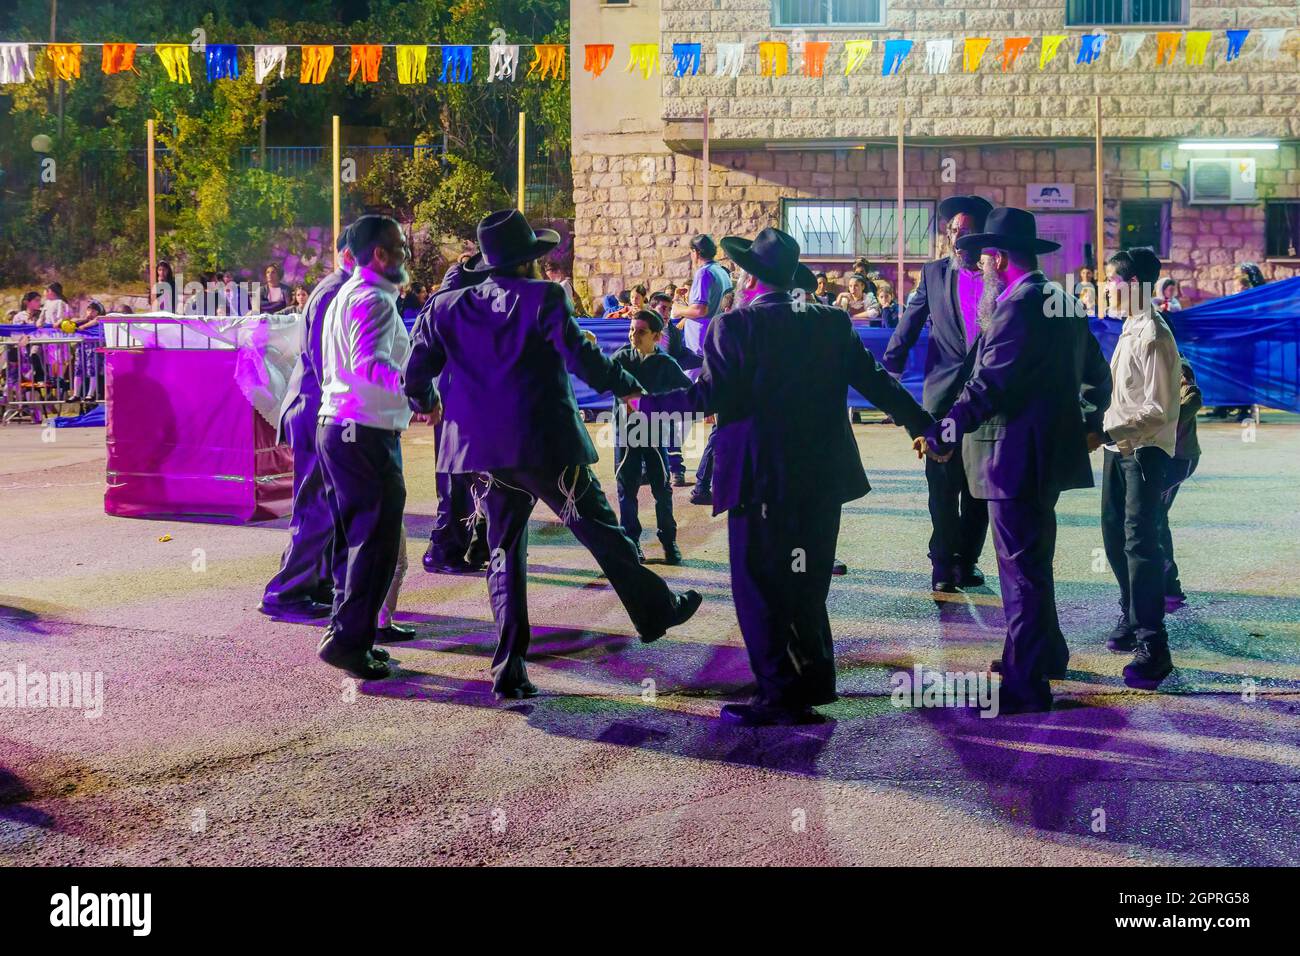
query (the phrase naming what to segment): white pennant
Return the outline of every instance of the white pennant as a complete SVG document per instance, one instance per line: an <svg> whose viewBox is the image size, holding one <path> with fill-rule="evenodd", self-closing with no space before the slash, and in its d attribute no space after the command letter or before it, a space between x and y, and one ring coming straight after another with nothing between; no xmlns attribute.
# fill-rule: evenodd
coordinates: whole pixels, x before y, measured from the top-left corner
<svg viewBox="0 0 1300 956"><path fill-rule="evenodd" d="M509 45L501 43L492 43L490 49L489 82L500 80L506 80L515 81L519 61L519 45Z"/></svg>
<svg viewBox="0 0 1300 956"><path fill-rule="evenodd" d="M952 55L954 41L950 39L936 39L926 41L926 71L931 74L944 73L948 71Z"/></svg>
<svg viewBox="0 0 1300 956"><path fill-rule="evenodd" d="M1126 66L1133 61L1148 35L1143 32L1127 33L1122 35L1118 56L1118 65Z"/></svg>
<svg viewBox="0 0 1300 956"><path fill-rule="evenodd" d="M1281 45L1287 33L1287 28L1275 28L1256 31L1259 35L1260 43L1258 51L1261 55L1267 58L1275 57L1280 51Z"/></svg>
<svg viewBox="0 0 1300 956"><path fill-rule="evenodd" d="M21 83L34 77L30 61L30 49L27 43L5 43L0 45L0 84Z"/></svg>
<svg viewBox="0 0 1300 956"><path fill-rule="evenodd" d="M285 62L287 57L287 47L283 45L256 45L255 50L255 82L260 85L264 83L269 75L275 72L278 65L279 71L279 78L284 79Z"/></svg>
<svg viewBox="0 0 1300 956"><path fill-rule="evenodd" d="M745 52L745 43L717 43L716 48L716 62L715 75L738 77L744 60Z"/></svg>

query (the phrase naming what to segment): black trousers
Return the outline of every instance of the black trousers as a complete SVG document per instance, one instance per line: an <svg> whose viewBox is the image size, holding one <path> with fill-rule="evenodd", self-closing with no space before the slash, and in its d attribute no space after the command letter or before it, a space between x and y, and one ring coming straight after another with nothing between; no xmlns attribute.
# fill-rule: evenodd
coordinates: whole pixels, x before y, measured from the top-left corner
<svg viewBox="0 0 1300 956"><path fill-rule="evenodd" d="M398 556L406 494L399 432L351 424L332 424L321 421L317 433L317 447L321 457L327 497L334 523L333 569L334 599L329 642L341 650L354 651L371 649L375 639L378 613L392 582Z"/></svg>
<svg viewBox="0 0 1300 956"><path fill-rule="evenodd" d="M826 605L841 515L841 503L824 501L794 501L778 504L748 506L728 512L728 528L733 600L750 663L759 687L755 703L786 707L801 707L832 702L836 699L834 649Z"/></svg>
<svg viewBox="0 0 1300 956"><path fill-rule="evenodd" d="M1159 521L1159 534L1164 562L1164 580L1166 593L1177 591L1181 586L1179 569L1175 559L1173 542L1169 521L1169 514L1181 484L1195 472L1199 459L1189 459L1171 458L1166 465L1161 498L1163 506Z"/></svg>
<svg viewBox="0 0 1300 956"><path fill-rule="evenodd" d="M316 446L317 424L315 410L300 403L288 409L284 422L287 438L293 453L293 485L294 493L289 542L283 553L280 569L264 589L264 601L272 603L291 603L320 598L333 588L332 570L334 521L326 495L323 470Z"/></svg>
<svg viewBox="0 0 1300 956"><path fill-rule="evenodd" d="M525 658L531 640L526 593L528 522L538 500L552 509L593 557L621 600L635 629L642 634L660 634L676 608L675 597L664 580L640 563L631 539L623 532L598 481L588 466L569 466L561 474L519 470L502 470L480 479L488 485L485 498L490 552L488 589L499 641L491 664L495 691L508 691L527 681Z"/></svg>
<svg viewBox="0 0 1300 956"><path fill-rule="evenodd" d="M664 544L675 543L677 527L673 511L673 500L668 463L668 453L666 449L651 447L631 447L615 444L615 473L620 522L623 531L636 543L640 540L642 528L638 512L638 499L643 475L652 492L655 506L658 539Z"/></svg>
<svg viewBox="0 0 1300 956"><path fill-rule="evenodd" d="M1000 586L1007 626L1002 659L1002 698L1014 702L1038 702L1050 697L1050 686L1045 676L1048 664L1068 664L1069 652L1059 625L1055 594L1053 564L1057 536L1056 509L1057 495L1042 498L990 500L988 506L998 564Z"/></svg>
<svg viewBox="0 0 1300 956"><path fill-rule="evenodd" d="M963 465L960 444L948 462L940 463L926 457L925 469L929 495L928 501L933 530L929 543L929 557L936 576L954 569L967 568L977 563L984 545L989 523L988 504L983 500L972 497Z"/></svg>
<svg viewBox="0 0 1300 956"><path fill-rule="evenodd" d="M702 491L710 491L714 467L714 447L718 428L715 423L706 442L696 474L696 486ZM702 427L698 423L695 427Z"/></svg>
<svg viewBox="0 0 1300 956"><path fill-rule="evenodd" d="M450 474L443 471L435 471L437 506L430 536L430 551L435 559L442 563L455 563L466 559L475 564L485 563L487 559L486 518L479 514L472 523L469 519L476 514L473 487L476 475L469 473ZM440 448L443 424L439 423L435 428L435 447Z"/></svg>
<svg viewBox="0 0 1300 956"><path fill-rule="evenodd" d="M1164 637L1164 556L1160 541L1160 520L1165 511L1163 500L1165 473L1170 457L1160 448L1148 445L1128 457L1106 449L1104 458L1102 492L1102 529L1105 552L1120 589L1120 608L1139 640Z"/></svg>

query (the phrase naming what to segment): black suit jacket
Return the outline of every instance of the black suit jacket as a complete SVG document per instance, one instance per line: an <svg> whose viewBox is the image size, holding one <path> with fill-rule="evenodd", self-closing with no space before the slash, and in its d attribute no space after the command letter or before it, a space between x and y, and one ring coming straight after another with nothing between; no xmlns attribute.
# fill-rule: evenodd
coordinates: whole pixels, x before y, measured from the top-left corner
<svg viewBox="0 0 1300 956"><path fill-rule="evenodd" d="M850 385L917 436L934 421L864 347L845 310L808 303L798 312L789 294L773 292L758 297L747 306L713 317L705 340L701 375L691 388L642 398L641 409L646 412L717 413L713 486L714 514L749 504L810 500L846 502L870 491L846 411Z"/></svg>
<svg viewBox="0 0 1300 956"><path fill-rule="evenodd" d="M570 371L597 391L625 395L636 390L636 383L583 336L560 285L536 279L493 275L470 287L438 292L413 329L413 350L406 369L406 393L413 408L427 413L440 401L434 379L441 373L445 396L441 442L438 451L439 471L461 473L511 469L537 470L557 474L567 466L594 463L598 458L579 413L569 377Z"/></svg>
<svg viewBox="0 0 1300 956"><path fill-rule="evenodd" d="M312 292L303 310L301 349L282 404L277 439L281 441L288 430L288 418L301 416L314 421L319 411L322 393L319 371L321 367L323 318L328 308L345 282L350 278L350 273L337 268L319 282Z"/></svg>
<svg viewBox="0 0 1300 956"><path fill-rule="evenodd" d="M1044 499L1069 489L1093 486L1093 472L1086 444L1087 431L1101 431L1101 417L1111 400L1111 373L1096 338L1092 335L1081 304L1038 271L1025 277L999 305L975 345L972 375L946 416L932 428L929 436L939 442L961 436L964 467L973 496L983 499Z"/></svg>
<svg viewBox="0 0 1300 956"><path fill-rule="evenodd" d="M960 309L956 280L949 257L924 264L921 271L921 280L912 299L900 318L881 362L890 373L901 376L909 353L915 345L927 321L930 325L922 403L926 409L936 416L944 415L962 389L969 372L972 347L968 345L966 328Z"/></svg>

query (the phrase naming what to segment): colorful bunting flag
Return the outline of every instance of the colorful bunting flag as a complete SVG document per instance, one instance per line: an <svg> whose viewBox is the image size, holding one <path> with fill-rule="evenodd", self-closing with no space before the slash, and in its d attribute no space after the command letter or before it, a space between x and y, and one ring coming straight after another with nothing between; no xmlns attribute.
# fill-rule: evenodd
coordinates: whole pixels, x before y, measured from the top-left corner
<svg viewBox="0 0 1300 956"><path fill-rule="evenodd" d="M942 74L948 71L952 56L954 40L950 39L933 39L926 42L926 72L932 74Z"/></svg>
<svg viewBox="0 0 1300 956"><path fill-rule="evenodd" d="M401 85L427 84L427 69L428 49L427 45L396 45L396 56L397 82Z"/></svg>
<svg viewBox="0 0 1300 956"><path fill-rule="evenodd" d="M353 44L351 48L350 67L348 82L352 82L359 72L362 83L373 83L378 82L379 65L382 59L383 47L377 44Z"/></svg>
<svg viewBox="0 0 1300 956"><path fill-rule="evenodd" d="M155 47L155 52L162 64L171 82L191 84L192 80L189 59L189 46L185 44L161 44Z"/></svg>
<svg viewBox="0 0 1300 956"><path fill-rule="evenodd" d="M885 44L884 57L882 65L882 75L890 75L898 73L901 68L903 62L911 52L914 40L906 39L888 39Z"/></svg>
<svg viewBox="0 0 1300 956"><path fill-rule="evenodd" d="M1176 51L1183 35L1179 32L1158 32L1157 37L1157 51L1156 62L1157 66L1167 66L1172 65Z"/></svg>
<svg viewBox="0 0 1300 956"><path fill-rule="evenodd" d="M549 77L553 79L565 79L567 74L567 46L560 44L536 44L534 48L534 56L530 64L527 76L531 77L536 73L539 80L545 80Z"/></svg>
<svg viewBox="0 0 1300 956"><path fill-rule="evenodd" d="M472 77L473 61L473 49L471 45L445 45L441 48L442 66L439 83L468 83ZM422 61L419 73L423 83L424 65Z"/></svg>
<svg viewBox="0 0 1300 956"><path fill-rule="evenodd" d="M1085 34L1080 39L1080 48L1075 64L1090 64L1094 62L1100 57L1107 34L1100 34Z"/></svg>
<svg viewBox="0 0 1300 956"><path fill-rule="evenodd" d="M1135 58L1148 35L1143 32L1131 32L1122 35L1117 60L1117 65L1124 67L1129 65Z"/></svg>
<svg viewBox="0 0 1300 956"><path fill-rule="evenodd" d="M1287 32L1287 28L1272 28L1259 31L1261 44L1258 50L1259 54L1267 59L1277 56Z"/></svg>
<svg viewBox="0 0 1300 956"><path fill-rule="evenodd" d="M237 52L237 46L228 44L208 44L205 51L207 82L213 82L218 79L237 79L239 75Z"/></svg>
<svg viewBox="0 0 1300 956"><path fill-rule="evenodd" d="M963 68L965 72L973 72L977 71L985 52L991 41L990 37L967 37L964 42L963 55Z"/></svg>
<svg viewBox="0 0 1300 956"><path fill-rule="evenodd" d="M1250 32L1248 29L1226 30L1228 44L1225 59L1226 62L1231 62L1239 56L1246 40Z"/></svg>
<svg viewBox="0 0 1300 956"><path fill-rule="evenodd" d="M702 48L700 43L674 43L672 48L674 61L674 76L681 77L688 74L693 76L698 74L702 56Z"/></svg>
<svg viewBox="0 0 1300 956"><path fill-rule="evenodd" d="M1188 31L1185 36L1184 52L1185 60L1188 65L1197 66L1203 65L1212 35L1211 31Z"/></svg>
<svg viewBox="0 0 1300 956"><path fill-rule="evenodd" d="M255 45L254 50L255 82L261 86L278 69L280 79L284 79L284 72L287 59L287 45Z"/></svg>
<svg viewBox="0 0 1300 956"><path fill-rule="evenodd" d="M585 47L584 70L591 73L593 78L598 77L604 72L612 58L614 51L614 44L587 44Z"/></svg>
<svg viewBox="0 0 1300 956"><path fill-rule="evenodd" d="M658 61L659 49L656 43L630 44L630 57L625 72L632 72L638 69L644 78L648 79L658 68Z"/></svg>
<svg viewBox="0 0 1300 956"><path fill-rule="evenodd" d="M81 75L81 52L82 48L80 44L60 44L49 44L46 49L47 56L51 61L55 75L60 80L69 81L75 78L79 79Z"/></svg>
<svg viewBox="0 0 1300 956"><path fill-rule="evenodd" d="M1047 35L1042 38L1042 47L1040 51L1039 67L1040 71L1053 61L1057 54L1059 47L1066 38L1066 35Z"/></svg>
<svg viewBox="0 0 1300 956"><path fill-rule="evenodd" d="M489 82L504 80L515 81L519 60L519 45L510 45L494 42L490 47ZM612 56L612 45L610 51Z"/></svg>
<svg viewBox="0 0 1300 956"><path fill-rule="evenodd" d="M34 78L30 57L30 46L25 43L2 43L0 47L0 84L20 83Z"/></svg>
<svg viewBox="0 0 1300 956"><path fill-rule="evenodd" d="M825 62L830 46L829 42L817 42L809 41L804 44L803 66L805 75L811 77L823 77Z"/></svg>
<svg viewBox="0 0 1300 956"><path fill-rule="evenodd" d="M767 77L787 75L788 71L788 46L783 42L770 41L759 43L760 75Z"/></svg>
<svg viewBox="0 0 1300 956"><path fill-rule="evenodd" d="M102 48L101 61L102 72L106 75L113 75L120 72L130 71L135 72L134 58L138 46L133 43L105 43Z"/></svg>
<svg viewBox="0 0 1300 956"><path fill-rule="evenodd" d="M845 42L845 64L844 75L851 75L860 69L866 62L870 55L873 48L873 39L851 40Z"/></svg>
<svg viewBox="0 0 1300 956"><path fill-rule="evenodd" d="M716 54L715 76L738 76L743 65L745 54L745 43L718 43L715 48Z"/></svg>
<svg viewBox="0 0 1300 956"><path fill-rule="evenodd" d="M1026 36L1024 37L1013 37L1005 38L1002 51L998 56L1003 73L1013 69L1020 56L1026 51L1033 38Z"/></svg>
<svg viewBox="0 0 1300 956"><path fill-rule="evenodd" d="M301 51L302 57L300 75L300 83L307 84L322 84L334 59L335 51L333 46L325 45L304 45Z"/></svg>

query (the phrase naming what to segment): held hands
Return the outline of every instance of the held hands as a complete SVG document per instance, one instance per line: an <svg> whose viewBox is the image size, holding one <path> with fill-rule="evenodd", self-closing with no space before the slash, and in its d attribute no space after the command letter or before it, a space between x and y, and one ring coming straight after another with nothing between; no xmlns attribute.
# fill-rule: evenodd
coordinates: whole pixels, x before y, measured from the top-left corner
<svg viewBox="0 0 1300 956"><path fill-rule="evenodd" d="M416 412L412 417L414 421L424 423L433 426L437 425L442 421L443 409L440 402L429 413L422 413Z"/></svg>
<svg viewBox="0 0 1300 956"><path fill-rule="evenodd" d="M918 460L928 457L940 464L945 463L951 459L953 455L953 449L941 454L935 451L925 436L919 436L913 442L912 446L917 454Z"/></svg>

